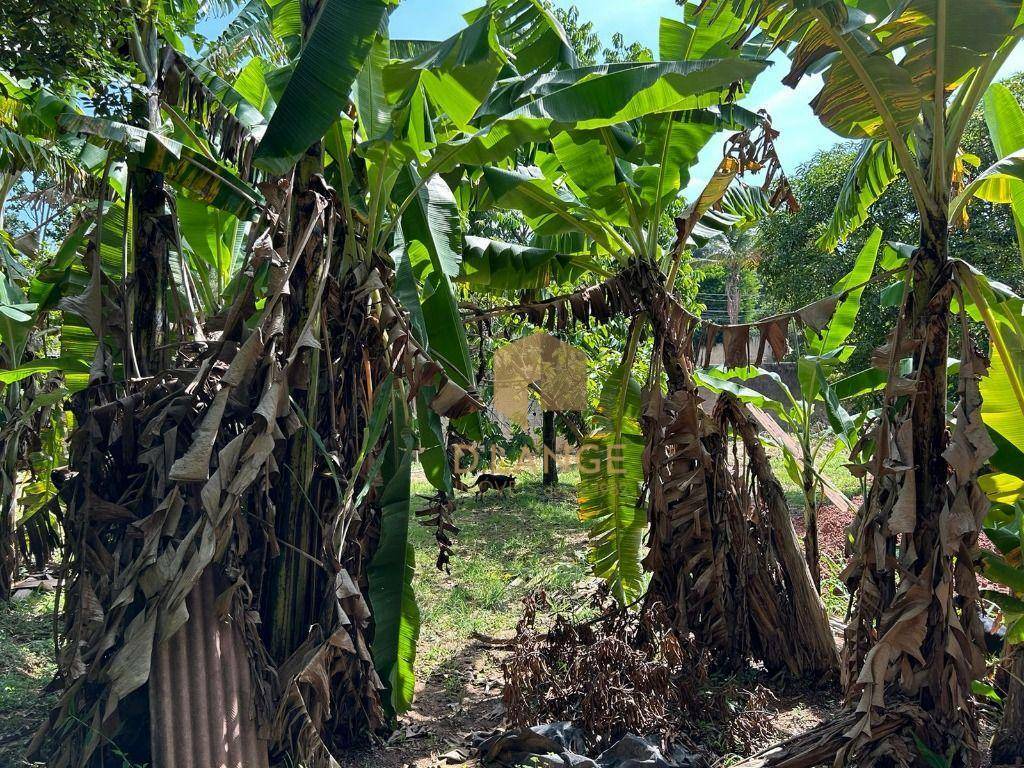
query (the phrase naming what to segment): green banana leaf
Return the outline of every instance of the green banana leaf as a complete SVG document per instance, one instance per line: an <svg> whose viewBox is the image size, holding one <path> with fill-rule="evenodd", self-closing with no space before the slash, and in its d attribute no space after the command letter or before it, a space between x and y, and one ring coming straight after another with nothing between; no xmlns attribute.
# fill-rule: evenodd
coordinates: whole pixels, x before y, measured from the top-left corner
<svg viewBox="0 0 1024 768"><path fill-rule="evenodd" d="M392 126L391 106L388 102L384 82L384 70L389 66L391 57L391 45L385 29L375 35L369 53L357 77L355 87L355 100L361 133L366 141L384 140Z"/></svg>
<svg viewBox="0 0 1024 768"><path fill-rule="evenodd" d="M996 605L1003 614L1002 619L1007 628L1005 641L1012 644L1024 642L1024 569L1021 565L1021 552L1024 545L1024 505L1022 493L1024 482L1021 478L1007 475L988 475L980 478L979 483L995 502L988 516L984 530L999 552L983 552L985 576L1007 588L1009 592L990 589L982 590L982 596Z"/></svg>
<svg viewBox="0 0 1024 768"><path fill-rule="evenodd" d="M579 63L566 31L555 17L549 5L541 0L487 0L487 8L493 16L499 40L503 48L511 54L516 69L522 74L553 69L578 67Z"/></svg>
<svg viewBox="0 0 1024 768"><path fill-rule="evenodd" d="M980 387L983 400L982 417L997 445L997 452L990 460L991 466L998 471L1024 479L1024 409L1024 301L1003 286L993 283L964 262L958 261L955 265L957 275L965 289L967 308L971 315L984 323L989 336L992 352L988 375L981 380Z"/></svg>
<svg viewBox="0 0 1024 768"><path fill-rule="evenodd" d="M501 112L501 120L532 119L583 129L599 128L626 122L646 115L706 108L726 103L728 95L744 82L752 80L768 66L767 60L757 59L728 58L694 61L644 62L600 65L546 74L529 80L513 94L504 94L482 108L488 111L497 105L507 103L508 95L516 96L510 111Z"/></svg>
<svg viewBox="0 0 1024 768"><path fill-rule="evenodd" d="M202 61L195 60L177 51L176 56L181 63L195 74L224 107L230 111L247 130L257 137L261 136L266 124L266 119L260 108L262 102L251 102L230 83L220 76Z"/></svg>
<svg viewBox="0 0 1024 768"><path fill-rule="evenodd" d="M201 52L200 61L206 66L213 68L246 58L252 61L277 59L283 54L284 42L288 37L297 37L301 30L301 22L298 11L298 3L261 0L248 0L218 36L208 42ZM294 24L285 22L284 16L294 15Z"/></svg>
<svg viewBox="0 0 1024 768"><path fill-rule="evenodd" d="M862 141L855 160L845 180L827 229L817 241L818 248L831 252L867 220L870 208L899 176L901 172L892 144L888 141L876 141L868 139Z"/></svg>
<svg viewBox="0 0 1024 768"><path fill-rule="evenodd" d="M478 111L474 122L482 127L474 134L450 138L438 145L431 163L431 170L444 173L460 164L483 166L508 157L519 146L529 143L543 144L565 130L589 130L614 126L645 116L718 107L744 95L743 83L751 81L768 66L768 60L733 58L688 62L656 62L611 64L558 71L516 79L500 84Z"/></svg>
<svg viewBox="0 0 1024 768"><path fill-rule="evenodd" d="M436 386L424 385L417 394L416 405L417 437L419 446L418 460L428 481L436 488L450 494L453 490L451 471L448 461L443 427L440 416L428 405L436 394ZM395 264L395 294L404 309L408 312L414 336L425 349L430 349L428 325L421 304L416 274L429 264L430 257L422 243L415 240L408 243L401 242L391 254Z"/></svg>
<svg viewBox="0 0 1024 768"><path fill-rule="evenodd" d="M483 179L490 201L501 208L522 211L533 231L542 236L575 231L581 232L608 253L621 254L624 245L621 238L600 218L565 192L559 192L538 168L509 170L488 166L483 168Z"/></svg>
<svg viewBox="0 0 1024 768"><path fill-rule="evenodd" d="M261 194L227 168L202 154L168 137L113 120L65 112L60 121L65 129L116 142L137 155L139 164L144 168L163 173L170 182L186 191L195 199L234 215L245 220L264 202Z"/></svg>
<svg viewBox="0 0 1024 768"><path fill-rule="evenodd" d="M1024 149L1024 113L1011 91L1002 83L994 83L988 89L983 101L985 118L989 134L997 157L1001 158ZM1009 182L1009 197L1019 247L1024 259L1024 181L1013 180Z"/></svg>
<svg viewBox="0 0 1024 768"><path fill-rule="evenodd" d="M950 221L957 220L970 200L975 197L997 204L1013 204L1014 189L1024 180L1024 149L1019 149L997 161L969 183L957 196L950 205Z"/></svg>
<svg viewBox="0 0 1024 768"><path fill-rule="evenodd" d="M645 510L639 503L640 488L643 482L643 462L644 439L639 423L641 408L640 387L631 376L631 364L625 360L609 376L603 386L597 411L592 420L593 429L580 453L579 518L587 524L590 541L590 562L595 575L606 580L618 601L624 605L631 603L642 593L644 587L640 554L643 534L647 523Z"/></svg>
<svg viewBox="0 0 1024 768"><path fill-rule="evenodd" d="M601 270L584 254L562 254L554 249L522 246L473 236L466 236L460 269L456 282L468 284L476 290L500 292L547 288L552 285L574 282L588 272Z"/></svg>
<svg viewBox="0 0 1024 768"><path fill-rule="evenodd" d="M684 21L667 18L661 18L659 32L659 57L663 60L695 60L713 57L726 57L739 55L730 42L746 25L746 20L736 15L731 8L725 7L717 14L698 14L699 3L685 2L684 7Z"/></svg>
<svg viewBox="0 0 1024 768"><path fill-rule="evenodd" d="M842 401L881 391L884 389L889 377L888 371L871 367L855 373L836 381L832 386L838 398ZM901 376L908 376L913 371L912 358L905 358L900 363L899 370Z"/></svg>
<svg viewBox="0 0 1024 768"><path fill-rule="evenodd" d="M375 629L372 651L376 669L387 688L388 696L383 700L392 715L407 711L412 705L415 687L414 665L421 621L413 587L413 579L415 572L414 549L409 539L411 482L412 437L409 431L407 403L400 387L393 396L393 415L391 436L385 449L382 471L385 482L379 501L381 509L381 536L377 551L367 570Z"/></svg>
<svg viewBox="0 0 1024 768"><path fill-rule="evenodd" d="M9 173L19 173L33 169L44 170L50 168L59 157L47 144L24 135L0 125L0 172Z"/></svg>
<svg viewBox="0 0 1024 768"><path fill-rule="evenodd" d="M64 369L66 388L75 393L88 385L88 366L94 359L98 345L97 335L86 319L67 307L68 300L80 309L92 305L86 297L90 284L91 275L85 258L87 244L95 237L95 222L89 217L74 225L54 256L35 275L29 289L31 299L39 303L41 313L61 308L62 312L59 337L60 358L79 362L70 364ZM124 206L121 202L104 204L103 229L100 244L100 269L104 276L116 282L123 280L123 242L126 221Z"/></svg>
<svg viewBox="0 0 1024 768"><path fill-rule="evenodd" d="M240 219L247 220L264 201L260 193L217 162L175 141L151 132L146 138L146 143L140 159L142 166L165 174L166 178L174 184L184 189L195 199L234 215Z"/></svg>
<svg viewBox="0 0 1024 768"><path fill-rule="evenodd" d="M233 87L240 97L257 109L265 117L273 113L276 106L276 101L272 95L268 80L274 70L262 59L254 58L247 63L239 72L234 81Z"/></svg>
<svg viewBox="0 0 1024 768"><path fill-rule="evenodd" d="M992 472L979 477L979 486L993 503L1011 505L1024 499L1024 479L1010 474L998 472Z"/></svg>
<svg viewBox="0 0 1024 768"><path fill-rule="evenodd" d="M203 295L208 310L217 311L220 300L238 267L240 252L237 247L239 235L244 229L242 222L237 218L219 209L194 200L186 196L181 196L176 200L179 226L184 243L194 256L191 265L195 273L201 278L196 281L198 289Z"/></svg>
<svg viewBox="0 0 1024 768"><path fill-rule="evenodd" d="M715 393L727 392L743 402L757 406L763 410L770 411L789 421L789 409L798 403L791 391L778 374L755 366L751 366L727 369L718 366L709 368L696 369L693 374L696 382L701 386ZM759 377L771 378L781 390L787 399L786 404L737 382L750 380Z"/></svg>
<svg viewBox="0 0 1024 768"><path fill-rule="evenodd" d="M743 232L750 229L775 211L768 193L761 188L734 181L712 208L705 210L696 223L691 233L691 239L701 248L714 238L730 232ZM714 187L714 182L708 186Z"/></svg>
<svg viewBox="0 0 1024 768"><path fill-rule="evenodd" d="M257 165L272 173L284 173L302 153L322 138L348 104L352 86L370 50L374 36L387 12L387 4L382 0L323 0L313 28L302 50L300 57L254 156Z"/></svg>
<svg viewBox="0 0 1024 768"><path fill-rule="evenodd" d="M297 55L300 49L303 29L302 4L301 0L269 0L269 4L273 10L271 17L271 27L274 37L281 42L290 55Z"/></svg>
<svg viewBox="0 0 1024 768"><path fill-rule="evenodd" d="M461 219L452 193L440 176L434 176L421 185L421 178L411 165L404 165L400 172L394 193L398 199L406 199L412 190L416 190L415 198L402 215L400 247L408 243L409 268L421 286L420 302L426 349L440 362L451 379L468 391L476 390L475 373L454 287L450 275L458 275L462 254ZM471 439L482 440L482 425L479 414L474 413L460 418L456 422L460 431ZM420 439L430 439L425 435Z"/></svg>
<svg viewBox="0 0 1024 768"><path fill-rule="evenodd" d="M629 223L625 212L629 201L627 188L631 182L623 173L622 152L616 146L616 135L608 128L589 131L567 131L554 136L551 143L556 158L576 194L592 209L599 211L603 217L623 226ZM550 177L554 174L544 174Z"/></svg>
<svg viewBox="0 0 1024 768"><path fill-rule="evenodd" d="M462 253L462 229L460 212L452 191L440 176L434 175L424 181L412 164L405 164L401 170L393 192L400 201L415 191L413 201L402 214L402 227L406 237L411 240L418 240L425 245L430 256L434 270L451 278L458 276Z"/></svg>
<svg viewBox="0 0 1024 768"><path fill-rule="evenodd" d="M872 276L877 261L883 233L880 228L876 226L859 253L851 270L833 288L833 294L845 294L836 307L831 320L821 336L809 330L807 336L809 352L813 355L824 355L833 351L845 343L852 333L859 310L866 283Z"/></svg>
<svg viewBox="0 0 1024 768"><path fill-rule="evenodd" d="M88 362L79 358L71 357L60 357L56 358L41 358L24 363L15 368L7 370L0 370L0 381L4 384L11 384L37 374L48 373L57 371L64 373L87 373L89 369Z"/></svg>
<svg viewBox="0 0 1024 768"><path fill-rule="evenodd" d="M453 36L415 57L392 65L384 70L383 82L389 101L396 106L407 103L414 92L422 85L445 118L449 119L461 130L468 129L470 121L489 93L503 64L492 15L484 12Z"/></svg>

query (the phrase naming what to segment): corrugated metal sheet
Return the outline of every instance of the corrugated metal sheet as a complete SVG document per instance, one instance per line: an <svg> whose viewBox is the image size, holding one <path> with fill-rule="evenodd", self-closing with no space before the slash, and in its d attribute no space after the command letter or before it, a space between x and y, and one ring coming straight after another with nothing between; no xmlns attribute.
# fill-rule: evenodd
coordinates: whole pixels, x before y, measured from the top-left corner
<svg viewBox="0 0 1024 768"><path fill-rule="evenodd" d="M268 746L258 736L252 708L250 671L241 633L233 623L216 620L213 570L209 567L187 599L189 622L171 638L155 649L150 687L152 762L153 768L268 768Z"/></svg>

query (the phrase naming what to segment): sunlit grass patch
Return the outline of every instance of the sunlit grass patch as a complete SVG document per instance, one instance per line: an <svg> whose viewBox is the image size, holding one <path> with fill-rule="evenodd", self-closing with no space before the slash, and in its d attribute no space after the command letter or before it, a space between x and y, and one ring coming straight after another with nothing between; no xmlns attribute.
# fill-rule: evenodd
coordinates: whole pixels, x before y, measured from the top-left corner
<svg viewBox="0 0 1024 768"><path fill-rule="evenodd" d="M531 464L498 470L518 476L517 488L506 496L492 492L478 499L472 494L460 494L454 522L461 529L454 542L450 576L433 567L437 551L432 531L415 524L410 535L416 550L416 592L423 619L417 666L418 677L423 681L466 647L474 633L500 637L512 633L521 615L520 600L537 589L546 589L554 604L570 603L573 590L589 576L585 527L578 519L575 490L579 472L567 467L561 471L562 485L548 489L542 485L538 465ZM431 489L421 478L414 481L414 493L429 495Z"/></svg>

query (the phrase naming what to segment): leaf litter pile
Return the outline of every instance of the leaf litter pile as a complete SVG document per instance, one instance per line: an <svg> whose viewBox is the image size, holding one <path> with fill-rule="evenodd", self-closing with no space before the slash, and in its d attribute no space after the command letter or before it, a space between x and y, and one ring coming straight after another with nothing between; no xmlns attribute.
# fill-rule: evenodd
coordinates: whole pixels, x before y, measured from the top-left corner
<svg viewBox="0 0 1024 768"><path fill-rule="evenodd" d="M785 704L766 684L766 675L720 676L713 671L708 651L699 647L692 635L682 638L671 625L661 604L622 608L601 585L582 612L591 616L584 619L552 612L545 591L539 591L523 600L524 613L503 665L505 720L511 730L483 742L480 751L484 764L514 765L524 749L541 753L552 740L567 748L561 763L539 761L544 765L596 765L691 766L715 764L723 753L747 754L783 734ZM598 756L596 764L569 758L578 749ZM573 738L564 737L567 727Z"/></svg>
<svg viewBox="0 0 1024 768"><path fill-rule="evenodd" d="M511 654L503 664L505 717L513 727L569 720L581 726L599 743L614 741L631 732L637 734L672 733L677 712L692 717L699 715L701 703L695 694L698 686L707 678L707 655L698 650L690 637L683 642L667 627L659 604L633 613L622 609L602 591L595 595L590 606L598 615L589 621L575 622L563 615L554 615L550 631L537 631L537 613L548 609L547 595L542 591L524 600L524 616L519 623Z"/></svg>

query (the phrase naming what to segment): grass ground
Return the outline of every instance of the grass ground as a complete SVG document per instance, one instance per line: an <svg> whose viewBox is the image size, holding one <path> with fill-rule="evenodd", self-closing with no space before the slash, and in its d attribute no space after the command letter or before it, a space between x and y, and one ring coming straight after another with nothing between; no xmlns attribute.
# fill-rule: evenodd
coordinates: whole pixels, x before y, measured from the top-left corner
<svg viewBox="0 0 1024 768"><path fill-rule="evenodd" d="M403 718L403 726L386 749L350 757L353 768L426 768L445 764L443 755L458 748L468 732L498 727L501 720L501 652L479 641L479 636L510 637L521 614L520 600L538 588L544 588L556 609L568 610L578 605L589 583L586 532L577 515L575 491L579 478L574 461L567 460L561 468L562 485L548 490L541 485L538 462L526 462L511 471L518 476L517 489L506 498L492 492L479 501L469 494L461 497L455 519L459 529L449 575L434 568L437 548L431 531L414 524L411 534L417 561L416 593L423 616L417 663L417 700L414 710ZM0 605L0 766L18 766L27 738L46 713L52 698L40 693L53 674L51 627L52 595L43 593L9 605ZM819 716L813 707L788 710L794 732ZM776 468L796 512L801 506L799 491L786 477L779 459ZM837 465L830 468L842 490L853 490L848 473ZM843 596L826 597L834 611L845 607ZM414 493L429 494L428 485L420 478L414 480ZM825 592L830 591L834 574L828 574Z"/></svg>
<svg viewBox="0 0 1024 768"><path fill-rule="evenodd" d="M54 672L51 620L53 605L53 593L36 593L23 600L0 605L0 766L19 766L27 739L47 713L52 697L42 694L42 690L50 680Z"/></svg>
<svg viewBox="0 0 1024 768"><path fill-rule="evenodd" d="M449 575L433 567L437 549L431 532L417 525L410 534L417 554L416 596L421 609L422 625L416 665L417 694L415 707L386 750L352 756L355 768L393 768L429 766L446 754L457 750L468 733L496 727L501 723L501 652L479 641L480 636L498 638L511 636L521 616L521 599L542 587L552 603L559 610L569 611L580 588L588 582L586 530L576 514L575 488L580 478L574 461L562 462L559 486L546 489L541 483L539 461L500 470L517 476L517 488L506 497L491 492L479 500L468 494L460 499L455 521L459 528ZM425 481L414 478L414 493L429 494Z"/></svg>
<svg viewBox="0 0 1024 768"><path fill-rule="evenodd" d="M422 611L422 629L418 674L423 679L445 669L453 661L449 638L468 639L475 633L493 636L505 635L513 630L519 617L519 602L539 587L547 589L554 604L560 608L570 600L574 590L587 577L586 532L576 513L575 487L579 479L578 471L568 464L562 469L560 486L546 490L540 482L539 465L529 464L513 471L518 476L517 489L506 498L492 492L478 500L468 495L460 501L455 520L461 531L456 538L450 576L433 567L437 547L431 532L418 525L411 530L417 557L416 595ZM414 482L415 493L429 494L428 485L422 479Z"/></svg>

